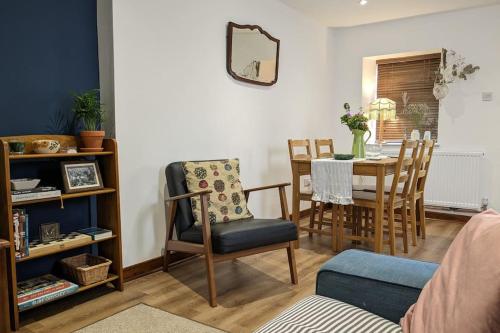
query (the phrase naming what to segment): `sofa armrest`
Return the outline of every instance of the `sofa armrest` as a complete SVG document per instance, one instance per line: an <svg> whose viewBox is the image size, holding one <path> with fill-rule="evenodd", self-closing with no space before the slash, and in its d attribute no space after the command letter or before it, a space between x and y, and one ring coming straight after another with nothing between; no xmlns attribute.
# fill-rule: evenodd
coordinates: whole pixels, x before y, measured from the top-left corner
<svg viewBox="0 0 500 333"><path fill-rule="evenodd" d="M438 268L438 264L378 254L356 250L347 250L326 262L321 268L317 275L316 294L332 298L359 307L396 323L402 318L410 306L415 303L424 286Z"/></svg>

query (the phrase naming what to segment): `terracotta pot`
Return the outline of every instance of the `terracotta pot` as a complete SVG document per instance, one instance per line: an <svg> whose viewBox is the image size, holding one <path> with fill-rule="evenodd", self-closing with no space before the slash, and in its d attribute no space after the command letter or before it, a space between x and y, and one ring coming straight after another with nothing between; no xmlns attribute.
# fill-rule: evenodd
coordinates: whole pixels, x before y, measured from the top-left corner
<svg viewBox="0 0 500 333"><path fill-rule="evenodd" d="M81 131L80 134L83 146L82 151L102 151L102 145L105 134L105 131Z"/></svg>

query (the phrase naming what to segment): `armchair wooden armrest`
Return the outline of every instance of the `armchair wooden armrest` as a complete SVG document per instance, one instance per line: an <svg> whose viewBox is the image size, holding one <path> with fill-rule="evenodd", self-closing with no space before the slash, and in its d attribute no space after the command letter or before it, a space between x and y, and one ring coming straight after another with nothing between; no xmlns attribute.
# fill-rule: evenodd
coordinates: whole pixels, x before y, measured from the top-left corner
<svg viewBox="0 0 500 333"><path fill-rule="evenodd" d="M244 194L247 201L251 192L259 191L264 190L270 189L277 188L279 189L279 193L281 209L282 214L281 218L284 220L289 220L290 218L287 201L285 189L285 187L291 185L290 183L279 183L281 184L277 184L259 187L244 190Z"/></svg>
<svg viewBox="0 0 500 333"><path fill-rule="evenodd" d="M264 190L270 189L284 187L289 186L292 184L290 183L279 183L281 184L277 184L265 186L253 188L248 189L244 190L245 196L249 197L248 196L249 193L252 192Z"/></svg>
<svg viewBox="0 0 500 333"><path fill-rule="evenodd" d="M209 194L213 191L209 190L204 190L199 192L187 193L185 194L172 197L169 197L165 199L166 202L173 201L177 201L183 199L190 198L198 195L202 196L208 194Z"/></svg>

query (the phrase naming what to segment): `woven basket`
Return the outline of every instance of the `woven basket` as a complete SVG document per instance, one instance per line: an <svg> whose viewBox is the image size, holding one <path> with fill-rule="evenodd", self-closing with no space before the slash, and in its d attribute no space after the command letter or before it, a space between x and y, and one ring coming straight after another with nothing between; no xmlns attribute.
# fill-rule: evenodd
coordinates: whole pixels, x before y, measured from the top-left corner
<svg viewBox="0 0 500 333"><path fill-rule="evenodd" d="M105 280L108 275L109 268L112 262L105 258L86 253L79 255L66 258L61 260L63 274L72 281L84 286L96 283Z"/></svg>

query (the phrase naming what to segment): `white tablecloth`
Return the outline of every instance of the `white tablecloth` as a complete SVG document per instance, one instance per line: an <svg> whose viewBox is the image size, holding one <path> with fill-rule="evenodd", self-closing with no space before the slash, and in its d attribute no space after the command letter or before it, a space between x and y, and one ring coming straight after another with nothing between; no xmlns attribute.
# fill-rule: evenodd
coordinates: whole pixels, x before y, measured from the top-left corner
<svg viewBox="0 0 500 333"><path fill-rule="evenodd" d="M352 196L353 174L353 160L316 159L311 161L312 200L328 203L329 202L336 204L349 205L353 203Z"/></svg>

